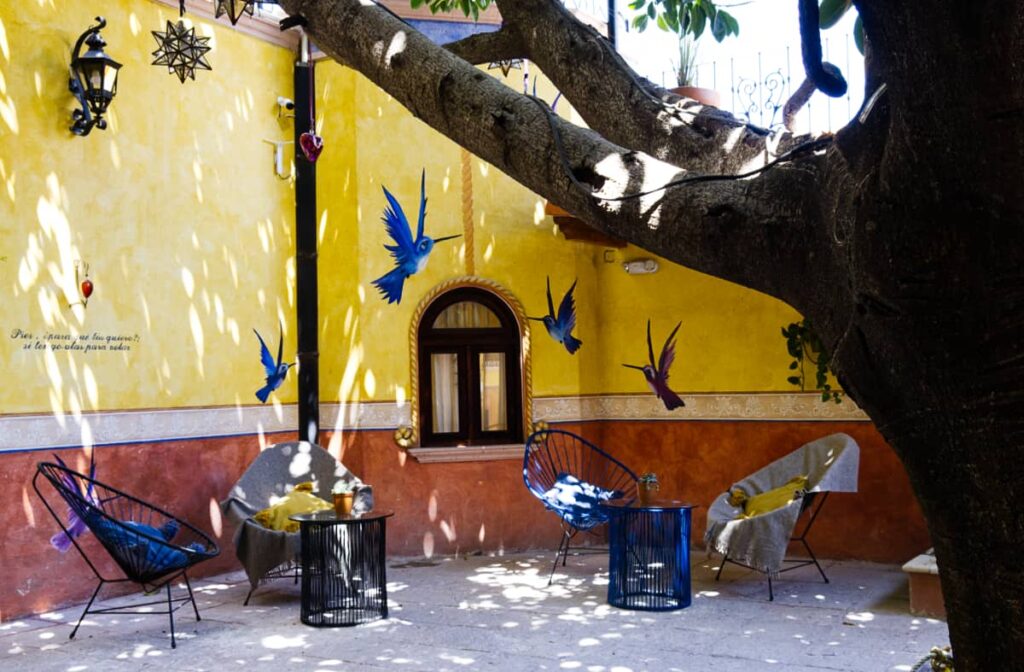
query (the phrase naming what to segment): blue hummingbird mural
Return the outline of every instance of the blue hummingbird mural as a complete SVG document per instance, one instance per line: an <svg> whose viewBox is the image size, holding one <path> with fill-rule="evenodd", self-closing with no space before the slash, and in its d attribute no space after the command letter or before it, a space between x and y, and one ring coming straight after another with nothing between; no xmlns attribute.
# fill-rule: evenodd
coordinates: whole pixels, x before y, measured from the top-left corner
<svg viewBox="0 0 1024 672"><path fill-rule="evenodd" d="M685 406L683 400L668 387L669 370L675 358L675 345L674 338L681 325L681 321L677 324L668 337L661 351L657 365L655 363L654 354L651 337L651 323L649 318L647 324L647 341L649 360L649 364L642 366L623 364L623 366L642 371L649 387L664 404L667 410L672 410Z"/></svg>
<svg viewBox="0 0 1024 672"><path fill-rule="evenodd" d="M551 294L550 277L547 277L547 294L548 314L542 317L527 317L531 320L543 322L548 333L555 341L563 344L570 355L575 353L583 343L571 334L576 325L576 313L573 293L578 281L574 282L561 301L557 316L555 312Z"/></svg>
<svg viewBox="0 0 1024 672"><path fill-rule="evenodd" d="M276 363L260 334L254 328L254 332L259 340L261 348L261 362L265 370L267 384L256 392L256 396L262 403L266 403L270 393L279 388L285 379L289 368L296 364L282 362L283 348L283 328L279 336L279 345Z"/></svg>
<svg viewBox="0 0 1024 672"><path fill-rule="evenodd" d="M414 241L408 220L400 204L386 187L382 187L389 206L385 209L383 217L388 235L394 240L395 245L384 245L395 260L395 268L372 283L391 304L401 302L404 280L425 268L430 254L436 243L459 237L455 235L432 239L424 234L424 227L426 211L425 182L425 170L421 177L421 190L420 205L416 235Z"/></svg>

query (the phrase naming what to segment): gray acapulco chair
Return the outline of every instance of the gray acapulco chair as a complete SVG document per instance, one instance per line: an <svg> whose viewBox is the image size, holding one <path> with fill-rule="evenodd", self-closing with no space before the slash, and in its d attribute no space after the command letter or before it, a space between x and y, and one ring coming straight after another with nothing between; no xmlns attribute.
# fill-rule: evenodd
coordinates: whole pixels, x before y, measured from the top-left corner
<svg viewBox="0 0 1024 672"><path fill-rule="evenodd" d="M783 507L748 518L740 517L744 509L729 504L729 492L721 493L709 507L705 540L708 550L724 554L716 577L718 581L726 562L767 574L770 601L774 599L773 582L781 573L812 565L817 568L824 582L828 583L828 579L806 539L830 492L856 492L859 467L859 447L849 435L837 433L811 442L755 472L732 486L751 496L784 486L793 476L803 475L808 477L807 489ZM786 559L788 544L799 541L809 558ZM799 533L794 533L801 517L805 520Z"/></svg>
<svg viewBox="0 0 1024 672"><path fill-rule="evenodd" d="M312 481L313 495L332 502L332 491L336 483L345 482L355 485L354 513L364 512L373 509L372 488L364 483L322 447L308 442L288 442L268 446L250 465L220 505L225 516L235 524L234 542L237 556L249 578L250 590L245 599L246 606L259 584L272 579L291 578L298 582L301 561L300 533L274 530L263 527L252 518L257 512L270 506L274 499L284 496L300 483Z"/></svg>

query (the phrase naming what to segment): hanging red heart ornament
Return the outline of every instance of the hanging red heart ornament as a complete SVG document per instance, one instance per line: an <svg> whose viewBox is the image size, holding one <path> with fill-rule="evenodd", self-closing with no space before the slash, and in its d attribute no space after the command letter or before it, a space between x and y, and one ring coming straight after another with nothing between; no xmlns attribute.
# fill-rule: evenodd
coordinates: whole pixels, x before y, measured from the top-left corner
<svg viewBox="0 0 1024 672"><path fill-rule="evenodd" d="M90 279L87 278L82 281L81 285L81 289L82 295L86 300L90 297L93 292L94 286Z"/></svg>
<svg viewBox="0 0 1024 672"><path fill-rule="evenodd" d="M323 147L323 139L311 131L301 133L299 142L300 148L307 160L311 163L315 163L322 151Z"/></svg>

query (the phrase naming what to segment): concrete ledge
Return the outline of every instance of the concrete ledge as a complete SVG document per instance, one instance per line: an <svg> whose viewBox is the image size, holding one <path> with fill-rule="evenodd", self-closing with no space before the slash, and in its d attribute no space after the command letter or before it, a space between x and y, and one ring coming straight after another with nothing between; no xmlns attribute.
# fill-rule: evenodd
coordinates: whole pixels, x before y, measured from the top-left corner
<svg viewBox="0 0 1024 672"><path fill-rule="evenodd" d="M418 447L406 449L419 463L471 462L498 460L523 460L524 444L512 444L510 445L475 446L438 447Z"/></svg>
<svg viewBox="0 0 1024 672"><path fill-rule="evenodd" d="M910 612L916 615L946 620L946 611L939 578L937 564L934 554L934 548L929 550L904 564L902 570L908 575L910 592Z"/></svg>

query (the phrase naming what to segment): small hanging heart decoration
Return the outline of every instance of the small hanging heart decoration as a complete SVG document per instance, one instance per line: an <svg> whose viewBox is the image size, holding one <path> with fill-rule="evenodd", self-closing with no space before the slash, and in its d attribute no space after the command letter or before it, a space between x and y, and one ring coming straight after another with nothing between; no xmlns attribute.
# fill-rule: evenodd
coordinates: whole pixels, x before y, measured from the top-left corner
<svg viewBox="0 0 1024 672"><path fill-rule="evenodd" d="M322 138L311 131L300 134L299 146L307 160L311 163L315 163L322 151L324 144Z"/></svg>
<svg viewBox="0 0 1024 672"><path fill-rule="evenodd" d="M81 289L82 295L87 301L93 292L94 286L90 279L87 278L82 281L81 285Z"/></svg>

